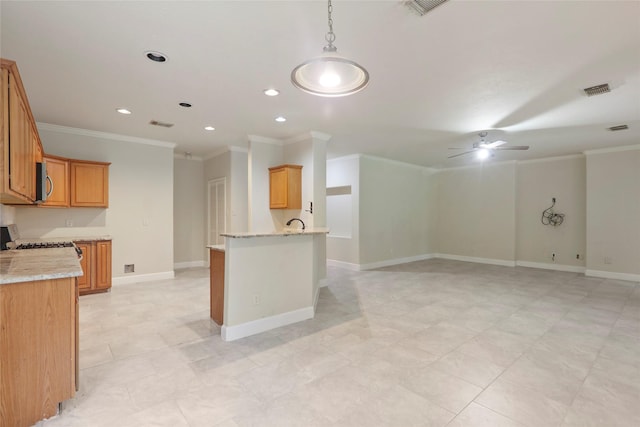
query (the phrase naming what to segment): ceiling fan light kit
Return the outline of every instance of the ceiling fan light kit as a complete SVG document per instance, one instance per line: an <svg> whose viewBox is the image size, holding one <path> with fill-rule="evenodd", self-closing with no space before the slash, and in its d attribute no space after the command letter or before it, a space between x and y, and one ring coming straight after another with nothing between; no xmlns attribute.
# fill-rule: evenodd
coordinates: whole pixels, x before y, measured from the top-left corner
<svg viewBox="0 0 640 427"><path fill-rule="evenodd" d="M369 82L369 74L367 70L355 62L337 54L337 48L333 43L336 37L333 31L332 8L331 0L328 0L328 24L329 30L325 37L328 44L324 46L322 55L306 61L295 67L291 73L291 80L294 86L305 92L318 96L329 97L339 97L354 94L365 88Z"/></svg>

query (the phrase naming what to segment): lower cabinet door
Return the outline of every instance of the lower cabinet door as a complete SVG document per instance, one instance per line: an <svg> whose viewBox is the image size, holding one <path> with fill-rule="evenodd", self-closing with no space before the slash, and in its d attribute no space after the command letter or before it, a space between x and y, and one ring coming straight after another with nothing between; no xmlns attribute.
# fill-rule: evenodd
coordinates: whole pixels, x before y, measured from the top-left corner
<svg viewBox="0 0 640 427"><path fill-rule="evenodd" d="M92 246L90 242L76 242L76 246L82 250L82 258L80 262L83 272L82 276L78 277L78 287L81 293L84 290L90 290L92 282L92 265L93 255Z"/></svg>
<svg viewBox="0 0 640 427"><path fill-rule="evenodd" d="M97 241L96 244L95 256L96 260L96 280L95 289L107 289L111 287L111 267L112 263L111 258L111 241Z"/></svg>

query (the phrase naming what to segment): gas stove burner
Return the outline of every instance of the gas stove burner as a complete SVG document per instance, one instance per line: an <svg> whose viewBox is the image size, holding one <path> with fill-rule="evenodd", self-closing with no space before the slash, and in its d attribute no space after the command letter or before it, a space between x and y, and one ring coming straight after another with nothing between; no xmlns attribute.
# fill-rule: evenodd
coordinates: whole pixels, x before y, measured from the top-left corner
<svg viewBox="0 0 640 427"><path fill-rule="evenodd" d="M35 243L23 243L18 245L15 249L32 249L51 248L55 248L74 247L74 244L71 242L39 242Z"/></svg>

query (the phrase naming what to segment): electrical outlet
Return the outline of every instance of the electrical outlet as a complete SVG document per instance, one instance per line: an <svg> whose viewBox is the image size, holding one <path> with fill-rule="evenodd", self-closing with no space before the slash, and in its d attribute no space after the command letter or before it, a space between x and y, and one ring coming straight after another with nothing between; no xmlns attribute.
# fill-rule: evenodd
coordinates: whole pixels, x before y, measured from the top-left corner
<svg viewBox="0 0 640 427"><path fill-rule="evenodd" d="M135 270L135 265L133 264L125 264L124 267L124 273L133 273Z"/></svg>
<svg viewBox="0 0 640 427"><path fill-rule="evenodd" d="M260 300L259 295L255 294L255 296L254 294L252 298L253 302L253 305L258 305L260 304Z"/></svg>
<svg viewBox="0 0 640 427"><path fill-rule="evenodd" d="M580 254L576 254L576 259L580 259Z"/></svg>
<svg viewBox="0 0 640 427"><path fill-rule="evenodd" d="M66 219L65 223L66 227L73 227L73 223L72 219Z"/></svg>
<svg viewBox="0 0 640 427"><path fill-rule="evenodd" d="M556 260L556 254L554 253L552 253L551 258L552 262L556 263L555 262Z"/></svg>
<svg viewBox="0 0 640 427"><path fill-rule="evenodd" d="M612 258L610 257L604 257L604 264L612 264Z"/></svg>

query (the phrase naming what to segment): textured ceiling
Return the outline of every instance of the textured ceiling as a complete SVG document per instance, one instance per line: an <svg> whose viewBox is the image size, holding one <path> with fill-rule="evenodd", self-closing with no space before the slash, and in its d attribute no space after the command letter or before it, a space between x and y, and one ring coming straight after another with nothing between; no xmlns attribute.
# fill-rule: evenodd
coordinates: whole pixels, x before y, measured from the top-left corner
<svg viewBox="0 0 640 427"><path fill-rule="evenodd" d="M289 80L291 68L321 52L326 31L326 2L313 1L1 1L0 56L17 61L36 121L40 122L177 143L176 151L203 157L228 145L245 147L248 134L285 140L312 130L330 134L329 156L362 153L433 167L457 166L474 162L473 156L446 159L454 152L447 147L471 147L479 130L494 129L488 139L503 139L514 145L531 145L530 151L498 152L494 160L521 160L579 153L585 150L640 144L640 1L449 1L421 18L399 1L360 1L334 0L334 29L339 53L367 67L372 81L363 92L344 98L318 98L295 89ZM611 93L587 98L582 88L609 82ZM149 50L164 52L170 60L162 64L150 62L143 53ZM150 119L176 124L170 129L149 126ZM272 98L263 95L262 89L275 86L282 94ZM629 130L613 133L605 128L628 123ZM114 110L127 106L134 114L125 117ZM273 121L277 115L288 117L284 124ZM177 106L182 101L192 103L190 110ZM216 126L216 131L204 131L206 125Z"/></svg>

